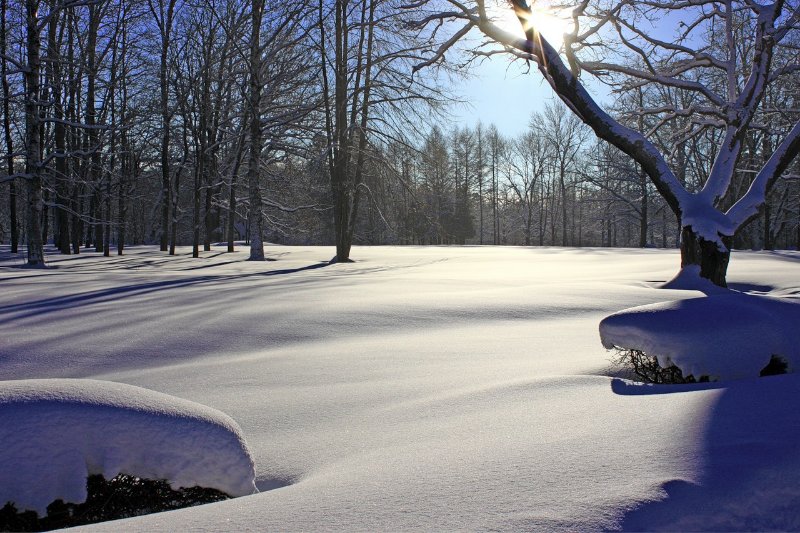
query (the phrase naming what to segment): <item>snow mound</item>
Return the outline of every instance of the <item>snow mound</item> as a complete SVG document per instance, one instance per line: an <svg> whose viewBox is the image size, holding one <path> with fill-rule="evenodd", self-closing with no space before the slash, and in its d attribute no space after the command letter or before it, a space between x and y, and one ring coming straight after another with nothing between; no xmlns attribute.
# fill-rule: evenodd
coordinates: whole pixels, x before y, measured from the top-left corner
<svg viewBox="0 0 800 533"><path fill-rule="evenodd" d="M664 289L681 290L694 290L702 292L706 294L717 293L726 293L727 289L716 285L708 279L701 277L700 273L701 269L699 265L688 265L681 268L677 275L669 281L660 286Z"/></svg>
<svg viewBox="0 0 800 533"><path fill-rule="evenodd" d="M172 488L199 486L216 489L234 496L256 493L254 464L239 427L233 419L221 412L197 403L131 385L95 380L44 379L0 382L0 506L10 501L20 510L32 510L44 515L48 504L57 499L78 504L86 500L87 475L100 474L109 479L121 472L144 478L168 480Z"/></svg>
<svg viewBox="0 0 800 533"><path fill-rule="evenodd" d="M640 350L656 358L662 367L674 364L680 368L684 375L705 376L721 380L757 377L774 354L788 361L790 371L800 362L800 337L797 326L800 322L800 303L783 299L753 295L724 290L699 298L652 304L631 308L606 317L600 324L601 341L606 348L615 347Z"/></svg>

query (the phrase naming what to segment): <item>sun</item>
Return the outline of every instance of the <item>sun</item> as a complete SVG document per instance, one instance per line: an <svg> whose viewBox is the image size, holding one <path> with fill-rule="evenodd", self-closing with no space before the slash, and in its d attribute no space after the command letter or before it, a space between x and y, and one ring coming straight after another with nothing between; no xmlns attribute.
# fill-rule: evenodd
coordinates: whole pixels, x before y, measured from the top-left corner
<svg viewBox="0 0 800 533"><path fill-rule="evenodd" d="M571 20L559 14L540 1L541 2L532 2L532 14L530 24L553 46L557 49L563 45L563 35L571 31L572 25ZM510 4L507 0L486 0L487 13L497 26L510 33L522 36L523 29Z"/></svg>

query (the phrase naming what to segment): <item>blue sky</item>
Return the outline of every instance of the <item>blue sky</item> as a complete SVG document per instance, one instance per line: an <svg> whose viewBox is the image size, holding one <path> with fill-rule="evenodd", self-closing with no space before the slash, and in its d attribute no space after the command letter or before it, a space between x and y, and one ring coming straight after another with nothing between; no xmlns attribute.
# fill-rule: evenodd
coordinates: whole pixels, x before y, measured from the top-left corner
<svg viewBox="0 0 800 533"><path fill-rule="evenodd" d="M474 126L479 121L487 125L493 123L506 135L515 135L526 130L532 112L542 110L546 102L553 101L556 97L534 65L525 74L525 64L519 61L511 65L506 57L496 56L485 61L475 69L474 77L459 82L461 97L472 104L467 106L458 106L452 110L458 124Z"/></svg>
<svg viewBox="0 0 800 533"><path fill-rule="evenodd" d="M473 77L458 82L460 96L472 105L452 109L457 124L473 126L479 121L487 125L493 123L506 135L516 135L526 130L532 113L543 109L546 104L558 100L533 63L528 66L522 60L512 61L510 54L499 54L487 58L472 67ZM556 17L549 13L544 1L540 10L535 11L535 21L543 35L555 46L560 46L562 33L568 30L563 17ZM503 2L491 3L487 5L494 13L495 23L510 32L522 35L522 30L512 10ZM608 92L596 83L591 83L590 91L600 102ZM464 41L466 49L480 42L479 32L474 32Z"/></svg>
<svg viewBox="0 0 800 533"><path fill-rule="evenodd" d="M533 63L527 71L524 62L518 61L511 63L508 58L501 55L487 59L479 66L474 69L474 76L459 82L461 97L472 105L455 106L452 111L456 124L474 126L479 121L486 125L494 123L504 135L515 136L526 130L532 113L543 109L546 104L555 101L560 102ZM607 101L608 93L607 89L587 76L584 80L590 93L599 102Z"/></svg>

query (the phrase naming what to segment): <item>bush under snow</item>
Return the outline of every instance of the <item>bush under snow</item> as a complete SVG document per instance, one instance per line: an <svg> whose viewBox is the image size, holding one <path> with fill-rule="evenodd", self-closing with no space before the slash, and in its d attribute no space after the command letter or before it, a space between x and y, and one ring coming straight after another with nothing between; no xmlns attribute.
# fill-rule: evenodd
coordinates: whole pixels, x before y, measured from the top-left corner
<svg viewBox="0 0 800 533"><path fill-rule="evenodd" d="M704 284L689 273L683 272L666 288L703 290L706 294L702 297L644 305L624 310L606 317L599 326L602 344L607 348L617 347L630 350L639 350L657 359L661 367L677 366L685 375L704 376L720 380L758 377L773 357L786 361L790 370L794 369L800 361L800 304L797 300L748 294Z"/></svg>
<svg viewBox="0 0 800 533"><path fill-rule="evenodd" d="M0 465L0 505L11 501L19 510L33 510L44 516L48 504L58 499L76 503L84 502L88 493L86 483L88 475L101 474L108 479L122 473L153 479L166 479L173 488L197 486L216 489L233 496L255 493L253 461L236 422L220 411L186 400L130 385L96 380L44 379L0 382Z"/></svg>

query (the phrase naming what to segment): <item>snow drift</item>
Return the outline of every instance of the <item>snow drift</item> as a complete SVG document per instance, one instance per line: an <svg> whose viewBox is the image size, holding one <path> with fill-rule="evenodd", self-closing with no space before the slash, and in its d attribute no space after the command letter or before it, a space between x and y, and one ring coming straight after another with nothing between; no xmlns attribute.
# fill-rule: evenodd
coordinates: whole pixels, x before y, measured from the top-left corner
<svg viewBox="0 0 800 533"><path fill-rule="evenodd" d="M173 488L199 486L216 489L237 497L255 492L253 462L238 425L228 416L214 409L187 400L125 384L93 380L45 379L0 382L0 482L0 505L10 501L20 510L34 510L43 516L49 503L57 499L77 503L85 501L87 495L86 482L88 474L100 474L109 479L120 473L153 479L166 479Z"/></svg>

